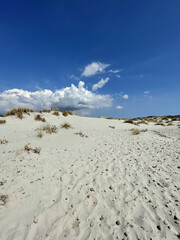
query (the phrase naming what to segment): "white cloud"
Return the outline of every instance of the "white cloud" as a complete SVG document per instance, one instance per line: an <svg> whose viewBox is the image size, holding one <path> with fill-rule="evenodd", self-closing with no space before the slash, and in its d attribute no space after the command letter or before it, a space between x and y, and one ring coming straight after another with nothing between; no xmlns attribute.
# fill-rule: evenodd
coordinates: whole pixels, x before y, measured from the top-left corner
<svg viewBox="0 0 180 240"><path fill-rule="evenodd" d="M108 72L114 73L118 73L123 71L123 69L118 70L114 70L110 69Z"/></svg>
<svg viewBox="0 0 180 240"><path fill-rule="evenodd" d="M119 105L115 107L117 108L115 109L123 109L123 107Z"/></svg>
<svg viewBox="0 0 180 240"><path fill-rule="evenodd" d="M75 85L71 84L71 86L53 92L47 89L33 92L27 91L20 89L14 89L3 91L0 95L0 106L1 114L8 110L15 107L21 106L21 107L25 106L33 108L36 110L48 108L58 108L63 111L68 109L71 110L93 109L96 108L111 107L113 99L110 95L102 95L93 93L85 88L84 87L84 82L80 81L77 88Z"/></svg>
<svg viewBox="0 0 180 240"><path fill-rule="evenodd" d="M116 75L116 77L120 78L121 76L120 75Z"/></svg>
<svg viewBox="0 0 180 240"><path fill-rule="evenodd" d="M81 79L79 77L73 74L71 76L70 74L70 79L72 79L76 81L79 81Z"/></svg>
<svg viewBox="0 0 180 240"><path fill-rule="evenodd" d="M124 99L128 99L129 96L126 94L124 95L123 96Z"/></svg>
<svg viewBox="0 0 180 240"><path fill-rule="evenodd" d="M102 73L106 67L107 68L109 65L110 67L110 64L106 64L99 62L92 62L92 63L88 65L85 67L83 72L82 75L83 76L87 77L90 76L94 75L98 73Z"/></svg>
<svg viewBox="0 0 180 240"><path fill-rule="evenodd" d="M149 94L151 92L149 91L144 91L144 94Z"/></svg>
<svg viewBox="0 0 180 240"><path fill-rule="evenodd" d="M104 80L103 77L100 81L92 86L92 90L95 91L99 88L102 88L109 80L109 78L105 78Z"/></svg>

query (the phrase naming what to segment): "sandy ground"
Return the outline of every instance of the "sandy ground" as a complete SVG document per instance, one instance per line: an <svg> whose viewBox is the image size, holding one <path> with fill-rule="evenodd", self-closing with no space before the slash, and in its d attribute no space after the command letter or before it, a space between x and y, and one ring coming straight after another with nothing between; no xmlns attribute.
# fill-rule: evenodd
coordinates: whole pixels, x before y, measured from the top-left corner
<svg viewBox="0 0 180 240"><path fill-rule="evenodd" d="M83 240L118 239L142 240L146 239L150 240L163 239L171 240L180 238L180 129L177 122L173 122L173 126L160 126L153 124L136 126L125 123L121 120L113 120L89 118L74 116L55 116L50 113L43 114L47 122L58 126L58 132L50 134L44 133L42 138L38 138L36 129L45 124L34 120L35 112L21 120L13 116L6 117L7 124L0 124L0 140L6 139L8 142L0 145L0 239L5 240L48 240L79 239ZM147 129L147 132L142 132L138 135L132 135L131 128ZM62 129L60 124L67 122L72 125L72 129ZM24 146L29 143L32 149L25 151ZM40 154L32 150L36 147L41 148ZM89 137L83 137L74 133L81 132Z"/></svg>

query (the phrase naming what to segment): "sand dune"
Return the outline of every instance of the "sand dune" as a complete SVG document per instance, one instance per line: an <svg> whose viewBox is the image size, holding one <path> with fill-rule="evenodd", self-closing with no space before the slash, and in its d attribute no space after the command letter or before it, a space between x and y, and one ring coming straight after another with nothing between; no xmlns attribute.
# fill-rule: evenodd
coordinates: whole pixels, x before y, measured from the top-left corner
<svg viewBox="0 0 180 240"><path fill-rule="evenodd" d="M34 120L35 113L31 113L21 120L13 116L6 117L6 124L0 124L0 139L8 142L0 142L0 239L6 240L33 240L92 239L113 239L139 239L143 240L148 239L162 239L171 240L180 238L180 133L179 122L174 121L172 126L162 126L152 123L136 126L126 123L122 120L113 120L89 118L74 116L55 116L50 113L41 114L49 124L58 126L57 133L49 134L43 131L43 137L38 139L36 130L47 123ZM134 128L148 130L134 136L130 130ZM60 127L66 121L73 127L68 129ZM24 149L26 144L30 149Z"/></svg>

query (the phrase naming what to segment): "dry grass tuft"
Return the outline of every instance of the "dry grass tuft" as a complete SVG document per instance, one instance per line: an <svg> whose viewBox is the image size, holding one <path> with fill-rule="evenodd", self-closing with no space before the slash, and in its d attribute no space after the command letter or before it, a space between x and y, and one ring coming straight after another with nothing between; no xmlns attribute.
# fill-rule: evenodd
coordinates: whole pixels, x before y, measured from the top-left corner
<svg viewBox="0 0 180 240"><path fill-rule="evenodd" d="M172 122L168 122L167 126L173 126L173 123Z"/></svg>
<svg viewBox="0 0 180 240"><path fill-rule="evenodd" d="M73 112L71 111L66 111L61 114L66 117L66 116L71 115L73 115Z"/></svg>
<svg viewBox="0 0 180 240"><path fill-rule="evenodd" d="M140 130L138 129L133 128L132 130L131 128L131 132L134 134L132 135L136 135L140 134Z"/></svg>
<svg viewBox="0 0 180 240"><path fill-rule="evenodd" d="M68 123L65 123L61 125L61 129L62 128L68 129L73 127Z"/></svg>
<svg viewBox="0 0 180 240"><path fill-rule="evenodd" d="M9 142L5 139L0 139L0 144L7 144Z"/></svg>
<svg viewBox="0 0 180 240"><path fill-rule="evenodd" d="M41 110L38 112L43 113L50 113L51 111L51 109L43 109L45 110Z"/></svg>
<svg viewBox="0 0 180 240"><path fill-rule="evenodd" d="M128 119L124 121L124 123L128 123L133 124L134 123L132 119Z"/></svg>
<svg viewBox="0 0 180 240"><path fill-rule="evenodd" d="M164 126L166 125L162 122L160 121L158 122L154 125L159 125Z"/></svg>
<svg viewBox="0 0 180 240"><path fill-rule="evenodd" d="M8 195L6 195L0 194L0 206L3 206L7 204L5 203L7 203L9 199Z"/></svg>
<svg viewBox="0 0 180 240"><path fill-rule="evenodd" d="M57 116L61 115L59 114L59 110L57 109L56 108L52 114L56 116Z"/></svg>
<svg viewBox="0 0 180 240"><path fill-rule="evenodd" d="M115 129L115 126L109 126L109 128Z"/></svg>
<svg viewBox="0 0 180 240"><path fill-rule="evenodd" d="M29 108L19 108L21 107L12 109L5 113L5 116L14 116L12 115L16 116L21 119L23 118L23 114L28 114L28 116L30 112L34 112L34 110Z"/></svg>
<svg viewBox="0 0 180 240"><path fill-rule="evenodd" d="M24 150L28 152L32 151L34 153L40 154L41 148L37 147L33 148L28 145L30 144L27 144L24 146Z"/></svg>
<svg viewBox="0 0 180 240"><path fill-rule="evenodd" d="M58 129L55 125L45 124L47 125L45 125L38 129L37 130L41 131L45 131L45 132L50 134L55 133L57 133Z"/></svg>
<svg viewBox="0 0 180 240"><path fill-rule="evenodd" d="M6 122L6 120L0 120L0 124L5 124Z"/></svg>
<svg viewBox="0 0 180 240"><path fill-rule="evenodd" d="M34 119L34 120L39 121L46 122L45 118L44 118L39 114L37 114Z"/></svg>
<svg viewBox="0 0 180 240"><path fill-rule="evenodd" d="M132 135L137 135L141 133L142 132L147 132L147 129L143 129L141 130L133 128L134 129L129 130L134 134Z"/></svg>
<svg viewBox="0 0 180 240"><path fill-rule="evenodd" d="M88 138L88 136L83 133L81 131L74 134L81 136L82 137Z"/></svg>
<svg viewBox="0 0 180 240"><path fill-rule="evenodd" d="M43 136L42 130L39 130L37 134L37 137L42 138Z"/></svg>

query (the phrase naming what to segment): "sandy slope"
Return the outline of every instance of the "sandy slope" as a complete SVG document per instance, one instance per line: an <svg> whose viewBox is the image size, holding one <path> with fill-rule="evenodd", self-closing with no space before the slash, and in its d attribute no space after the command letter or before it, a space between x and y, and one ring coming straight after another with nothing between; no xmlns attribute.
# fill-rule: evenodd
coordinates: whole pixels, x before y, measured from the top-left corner
<svg viewBox="0 0 180 240"><path fill-rule="evenodd" d="M79 239L83 240L90 239L133 239L165 239L170 240L177 239L180 231L180 130L175 122L173 126L164 127L151 124L138 127L115 120L85 118L76 116L58 117L48 113L43 114L49 124L54 124L59 127L58 132L50 135L46 133L41 139L37 138L35 129L44 124L34 120L34 112L31 116L27 116L22 120L12 117L6 117L7 124L0 126L0 139L8 139L8 144L0 144L0 195L8 195L8 201L4 206L0 200L0 239L6 240L57 239ZM40 154L25 151L24 146L29 143L32 148L37 147L41 148ZM141 129L147 128L148 132L143 132L139 135L133 135L129 130L135 127ZM66 121L72 125L72 129L61 129L60 125ZM88 138L73 134L80 131L84 132ZM108 126L115 126L114 130Z"/></svg>

